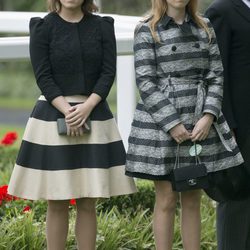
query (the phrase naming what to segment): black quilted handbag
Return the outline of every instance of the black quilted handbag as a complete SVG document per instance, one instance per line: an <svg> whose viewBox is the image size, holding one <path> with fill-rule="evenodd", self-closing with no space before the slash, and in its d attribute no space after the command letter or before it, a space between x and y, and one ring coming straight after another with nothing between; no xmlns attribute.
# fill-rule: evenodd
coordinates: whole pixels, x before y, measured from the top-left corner
<svg viewBox="0 0 250 250"><path fill-rule="evenodd" d="M197 189L206 189L209 187L209 183L207 169L205 165L206 164L201 163L199 158L196 152L196 144L194 144L195 148L195 160L196 160L195 164L185 167L179 167L179 144L177 147L176 159L175 166L173 170L173 176L172 187L174 191L182 192L185 191Z"/></svg>

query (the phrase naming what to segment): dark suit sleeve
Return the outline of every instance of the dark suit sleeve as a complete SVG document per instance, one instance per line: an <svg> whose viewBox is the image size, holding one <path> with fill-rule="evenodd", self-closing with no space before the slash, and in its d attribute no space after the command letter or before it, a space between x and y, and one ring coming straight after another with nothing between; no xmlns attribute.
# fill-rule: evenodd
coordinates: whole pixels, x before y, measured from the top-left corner
<svg viewBox="0 0 250 250"><path fill-rule="evenodd" d="M102 17L101 19L101 23L103 42L103 58L101 72L100 76L97 82L93 91L93 93L95 93L99 95L102 99L106 99L113 84L116 73L116 42L114 28L114 22L113 18L109 17Z"/></svg>
<svg viewBox="0 0 250 250"><path fill-rule="evenodd" d="M217 40L219 47L222 59L224 70L224 94L222 106L222 110L231 129L233 129L237 127L233 112L230 90L229 79L229 60L230 60L229 56L231 40L231 33L230 26L227 22L225 16L227 14L221 14L216 8L212 7L209 7L205 14L210 20L213 26L216 33Z"/></svg>

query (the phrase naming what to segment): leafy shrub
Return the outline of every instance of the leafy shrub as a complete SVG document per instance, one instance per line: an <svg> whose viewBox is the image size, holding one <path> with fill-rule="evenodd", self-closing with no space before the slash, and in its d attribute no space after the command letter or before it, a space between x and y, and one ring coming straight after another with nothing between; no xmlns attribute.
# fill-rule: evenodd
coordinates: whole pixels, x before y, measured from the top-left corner
<svg viewBox="0 0 250 250"><path fill-rule="evenodd" d="M41 222L34 221L33 214L29 212L21 214L16 211L16 216L14 217L8 216L4 217L1 222L0 233L1 242L0 240L0 250L22 250L20 249L27 250L41 250L45 248L45 244L44 227L43 223Z"/></svg>
<svg viewBox="0 0 250 250"><path fill-rule="evenodd" d="M148 210L146 211L151 212L153 211L155 196L153 183L152 181L138 180L137 179L136 183L138 191L137 193L130 195L113 197L109 199L100 199L98 203L97 210L100 211L109 211L114 207L116 207L119 212L124 213L124 212L132 214L137 212L139 210Z"/></svg>

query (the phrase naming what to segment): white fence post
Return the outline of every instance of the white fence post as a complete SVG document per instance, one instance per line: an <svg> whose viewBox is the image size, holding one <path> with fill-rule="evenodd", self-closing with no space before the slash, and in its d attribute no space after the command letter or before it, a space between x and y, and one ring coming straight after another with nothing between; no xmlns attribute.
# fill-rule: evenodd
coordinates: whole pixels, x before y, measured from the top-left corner
<svg viewBox="0 0 250 250"><path fill-rule="evenodd" d="M119 130L121 134L124 144L126 151L128 146L128 138L135 108L136 102L135 80L134 67L134 57L131 55L124 55L122 56L118 56L117 63L117 117Z"/></svg>
<svg viewBox="0 0 250 250"><path fill-rule="evenodd" d="M99 12L102 12L102 0L97 0L95 1L99 9Z"/></svg>

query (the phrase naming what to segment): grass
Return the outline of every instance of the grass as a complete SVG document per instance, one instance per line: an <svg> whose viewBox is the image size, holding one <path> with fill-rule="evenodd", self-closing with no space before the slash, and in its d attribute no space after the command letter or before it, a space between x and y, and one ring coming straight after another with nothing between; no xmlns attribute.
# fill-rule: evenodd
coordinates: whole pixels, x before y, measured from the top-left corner
<svg viewBox="0 0 250 250"><path fill-rule="evenodd" d="M35 99L12 97L1 97L0 100L0 108L13 109L20 110L30 110L32 109L34 105L36 100Z"/></svg>

